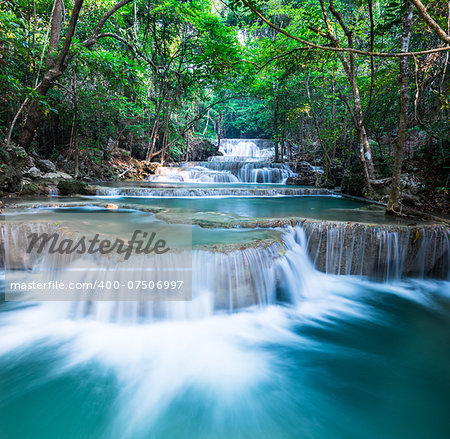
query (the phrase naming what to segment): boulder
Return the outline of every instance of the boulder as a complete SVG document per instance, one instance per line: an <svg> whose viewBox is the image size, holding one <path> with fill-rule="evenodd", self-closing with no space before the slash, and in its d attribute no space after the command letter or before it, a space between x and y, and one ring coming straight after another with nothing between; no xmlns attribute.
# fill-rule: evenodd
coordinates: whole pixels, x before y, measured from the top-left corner
<svg viewBox="0 0 450 439"><path fill-rule="evenodd" d="M29 177L33 179L37 179L42 177L42 173L39 169L34 166L32 167L26 171L25 171L23 175Z"/></svg>
<svg viewBox="0 0 450 439"><path fill-rule="evenodd" d="M42 171L47 172L54 172L56 171L56 167L54 163L49 160L38 160L38 166Z"/></svg>
<svg viewBox="0 0 450 439"><path fill-rule="evenodd" d="M315 186L317 181L320 177L322 171L321 168L317 168L313 166L307 162L296 163L295 169L297 173L297 177L289 177L285 183L289 185L310 186Z"/></svg>
<svg viewBox="0 0 450 439"><path fill-rule="evenodd" d="M11 146L7 148L4 147L0 148L0 193L6 194L20 191L21 187L22 171L28 156L26 152L23 148L15 146Z"/></svg>
<svg viewBox="0 0 450 439"><path fill-rule="evenodd" d="M58 191L62 195L85 195L89 193L87 185L83 182L78 180L70 179L72 180L60 180L57 186Z"/></svg>
<svg viewBox="0 0 450 439"><path fill-rule="evenodd" d="M404 192L412 195L416 195L423 191L425 187L423 183L415 176L410 174L402 174L400 181L400 187L403 193Z"/></svg>
<svg viewBox="0 0 450 439"><path fill-rule="evenodd" d="M189 161L206 161L209 157L216 156L220 156L224 154L219 151L218 145L213 143L206 139L201 139L203 140L189 142L192 150L189 154Z"/></svg>
<svg viewBox="0 0 450 439"><path fill-rule="evenodd" d="M22 183L22 188L20 192L20 195L39 195L40 191L39 187L36 183L24 181Z"/></svg>
<svg viewBox="0 0 450 439"><path fill-rule="evenodd" d="M50 172L43 175L42 178L44 180L49 180L49 181L57 183L61 180L69 180L73 178L70 175L60 171L55 171L57 172Z"/></svg>
<svg viewBox="0 0 450 439"><path fill-rule="evenodd" d="M39 187L40 194L43 195L48 196L59 195L59 192L55 185L50 185L40 184Z"/></svg>

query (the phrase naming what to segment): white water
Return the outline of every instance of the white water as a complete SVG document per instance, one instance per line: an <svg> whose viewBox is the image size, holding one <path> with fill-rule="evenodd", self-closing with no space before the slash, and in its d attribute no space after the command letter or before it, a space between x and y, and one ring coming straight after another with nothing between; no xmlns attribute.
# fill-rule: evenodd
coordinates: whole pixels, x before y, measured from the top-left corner
<svg viewBox="0 0 450 439"><path fill-rule="evenodd" d="M254 159L267 160L274 156L274 148L272 142L268 140L260 139L222 139L220 144L219 151L222 152L223 156L211 157L212 160L219 158L219 160L228 160L232 161L241 159L246 160Z"/></svg>
<svg viewBox="0 0 450 439"><path fill-rule="evenodd" d="M217 186L198 185L190 187L183 186L179 187L174 185L167 188L161 187L146 187L139 184L135 186L121 186L117 187L105 186L100 185L96 186L97 197L141 197L156 198L163 197L180 198L191 197L195 198L214 197L227 197L231 196L242 197L250 197L259 196L269 197L292 196L316 196L321 195L334 196L328 189L312 188L282 187L272 187L268 186L262 187L258 186L232 185L234 184Z"/></svg>
<svg viewBox="0 0 450 439"><path fill-rule="evenodd" d="M130 302L134 297L141 298L146 294L131 296L121 289L117 294L118 300L114 302L104 301L113 297L109 292L97 291L90 295L85 291L79 291L78 301L65 305L67 316L76 319L86 318L104 322L141 323L165 320L193 320L223 313L231 313L251 307L262 308L279 303L298 305L306 298L319 293L325 282L331 282L331 278L315 269L314 264L318 265L327 273L354 273L398 282L405 271L422 277L426 272L433 273L438 269L442 275L449 266L450 241L444 228L431 231L424 229L418 232L416 253L408 255L408 250L413 250L409 244L414 237L407 231L390 231L381 227L356 230L352 227L328 227L322 224L308 224L303 227L285 228L281 240L270 245L261 245L226 252L198 250L192 251L192 261L183 254L167 254L167 260L159 256L154 260L148 256L132 255L128 261L94 255L62 255L45 253L39 256L27 254L20 250L28 247L28 236L33 232L53 233L59 227L46 224L30 224L23 225L5 225L3 236L6 248L15 249L5 255L6 267L20 269L16 272L8 272L8 280L24 282L39 281L80 282L91 283L110 280L112 271L113 279L121 285L126 285L129 280L160 280L166 267L192 266L192 277L187 277L185 282L192 282L192 300L170 300L154 301ZM150 266L157 270L150 272L146 269ZM20 271L21 267L30 271Z"/></svg>
<svg viewBox="0 0 450 439"><path fill-rule="evenodd" d="M178 167L162 167L157 169L154 176L149 177L149 181L156 182L215 183L284 183L288 177L296 176L287 164L271 163L274 154L272 144L269 140L256 139L252 140L230 139L223 139L220 146L220 150L224 155L212 157L208 162L191 162L183 163Z"/></svg>
<svg viewBox="0 0 450 439"><path fill-rule="evenodd" d="M448 438L448 339L449 282L427 279L401 280L402 272L412 273L418 277L448 270L449 240L446 228L391 229L350 224L308 224L284 229L281 241L268 246L255 242L255 247L223 252L200 250L193 251L193 301L168 302L85 301L20 303L3 303L0 315L0 437L22 439L39 436L48 439L246 439L250 438L279 439L393 438L398 439ZM76 268L82 261L48 254L37 260L9 251L6 256L22 269L12 275L31 279L39 268L47 269L49 280L64 280L66 275L58 268ZM141 222L142 218L128 219L94 212L97 224L87 215L80 220L84 229L99 227L114 235ZM37 227L31 220L15 230L2 227L5 248L24 248L25 228ZM240 166L226 165L224 169L206 168L195 178L238 178L232 171L250 163ZM135 256L126 264L142 276L150 261ZM118 270L120 262L90 257L85 261L91 268L100 262ZM77 273L78 280L94 281L100 272L86 270ZM186 167L179 170L189 179L198 171ZM117 270L119 282L129 278ZM145 190L131 194L152 196ZM367 280L374 275L385 283ZM205 190L196 196L211 194ZM41 230L51 231L52 224Z"/></svg>
<svg viewBox="0 0 450 439"><path fill-rule="evenodd" d="M285 228L282 243L228 252L195 251L193 255L193 301L172 302L47 302L31 304L6 304L0 314L0 375L2 386L0 397L2 430L6 430L5 438L24 439L36 436L52 439L168 439L242 439L246 438L279 439L355 437L410 439L445 439L445 410L448 400L448 372L447 325L440 323L448 311L450 283L431 280L399 281L400 264L406 264L405 249L416 237L378 228L361 235L353 234L351 226L335 230L320 224L310 228ZM314 232L326 241L324 255L328 272L340 271L348 240L353 240L355 251L370 246L373 239L379 239L380 255L387 253L390 283L384 285L362 278L321 273L314 268L311 245ZM417 264L423 264L449 243L440 236L422 236L419 231ZM55 268L76 262L46 255L40 260L24 260L28 269L48 268L53 279L64 278ZM19 242L26 234L23 229L2 236ZM362 255L351 262L362 267L373 262ZM130 262L138 269L145 268L148 261L135 259ZM99 275L86 272L83 279ZM399 308L385 309L390 302ZM20 274L32 277L32 270Z"/></svg>

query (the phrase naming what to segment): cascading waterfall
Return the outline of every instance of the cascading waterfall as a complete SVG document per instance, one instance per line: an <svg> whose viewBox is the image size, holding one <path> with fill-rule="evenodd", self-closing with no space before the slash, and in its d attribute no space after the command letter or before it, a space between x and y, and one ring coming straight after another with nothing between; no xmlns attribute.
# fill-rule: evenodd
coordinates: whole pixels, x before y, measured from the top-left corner
<svg viewBox="0 0 450 439"><path fill-rule="evenodd" d="M72 304L68 309L74 318L91 318L102 321L112 321L120 323L136 323L156 320L189 319L204 317L223 312L227 313L254 306L264 307L276 303L280 279L279 271L287 254L297 255L300 267L309 267L304 249L293 236L303 236L301 229L295 230L285 231L282 241L269 245L262 245L224 253L217 251L194 250L192 254L192 300L170 301L146 301L140 302L120 301L114 302L90 301L86 302L82 301L83 294L80 290L80 301ZM115 258L100 258L96 255L79 255L75 253L68 255L53 254L46 252L40 255L25 253L24 249L28 247L31 233L47 233L62 232L61 227L49 224L30 223L17 225L5 225L2 230L2 239L5 247L16 250L5 255L5 266L18 270L14 280L18 282L31 282L36 274L42 270L45 275L40 281L47 282L51 280L67 282L74 269L76 281L87 284L107 280L108 270L114 270L114 279L121 284L126 284L129 278L129 270L133 268L133 280L149 279L150 274L145 270L154 263L146 256L132 255L129 261L119 261ZM282 296L292 301L297 294L286 290ZM305 277L317 275L313 267L303 271ZM161 269L169 265L167 261L162 261ZM84 271L81 267L91 267ZM159 280L157 271L155 281Z"/></svg>
<svg viewBox="0 0 450 439"><path fill-rule="evenodd" d="M127 301L107 302L74 302L69 308L73 318L92 318L96 320L135 323L157 320L186 319L200 318L223 312L230 312L254 306L265 307L279 302L298 303L305 294L309 295L316 289L311 287L311 283L316 284L323 275L316 269L333 274L356 274L388 280L400 280L402 274L413 274L420 277L428 274L443 275L448 272L450 253L450 241L446 227L420 228L414 230L339 224L306 223L301 226L285 228L280 242L231 251L224 253L217 251L194 250L192 256L192 301L131 302ZM126 283L130 273L120 270L133 268L134 277L149 278L145 268L154 263L146 256L133 255L129 261L118 261L114 258L99 258L94 255L63 255L46 253L35 257L19 250L28 247L30 233L51 233L62 230L56 225L27 223L19 225L4 225L2 229L3 245L16 251L5 254L6 266L29 271L20 271L24 283L40 270L45 270L49 280L64 280L68 272L60 269L74 269L85 266L100 268L84 271L80 269L76 272L77 280L86 283L104 280L100 266L115 270L115 280L122 284ZM161 267L167 266L172 261L163 261ZM157 271L154 280L159 280Z"/></svg>
<svg viewBox="0 0 450 439"><path fill-rule="evenodd" d="M223 159L232 161L241 159L245 160L256 159L268 159L273 157L274 151L273 143L269 140L261 139L221 139L219 151L224 155L222 156L211 157L212 160Z"/></svg>
<svg viewBox="0 0 450 439"><path fill-rule="evenodd" d="M279 163L236 161L211 161L207 162L202 162L201 166L214 172L229 175L236 177L236 181L254 183L283 183L287 178L295 175L288 165ZM191 163L185 163L183 167L188 168L193 165Z"/></svg>
<svg viewBox="0 0 450 439"><path fill-rule="evenodd" d="M224 155L211 157L208 162L191 162L181 163L180 167L163 167L156 170L155 175L150 177L148 181L157 182L186 182L209 183L269 183L276 184L285 182L287 178L295 176L288 165L270 162L273 156L273 145L270 140L258 139L249 140L239 139L222 139L220 146L220 151Z"/></svg>
<svg viewBox="0 0 450 439"><path fill-rule="evenodd" d="M304 223L304 228L308 241L308 252L316 267L322 271L332 274L354 274L368 276L385 280L399 279L403 275L412 275L420 278L427 275L447 278L450 274L450 242L448 228L444 226L420 227L415 228L390 226L388 227L359 224L333 223L322 223Z"/></svg>
<svg viewBox="0 0 450 439"><path fill-rule="evenodd" d="M230 172L223 172L209 169L206 167L195 164L190 167L180 166L182 167L163 167L157 168L154 175L149 177L149 181L154 182L167 182L202 183L236 183L240 180Z"/></svg>
<svg viewBox="0 0 450 439"><path fill-rule="evenodd" d="M447 227L392 227L311 222L281 229L281 239L269 245L258 244L229 251L194 250L192 254L193 301L99 301L87 300L16 303L0 303L0 375L0 406L1 434L7 438L27 439L39 431L49 439L98 439L138 439L175 437L182 439L221 437L235 439L256 437L264 439L309 437L328 439L339 437L439 439L448 437L447 417L450 389L448 382L449 283L432 279L401 279L401 274L444 276L448 273L449 237ZM100 262L116 269L115 278L121 279L118 269L123 264L143 273L150 261L133 255L128 263L93 255L82 257L46 253L40 256L23 254L29 231L74 233L55 221L48 223L3 223L0 234L7 264L16 268L7 277L31 279L40 268L46 269L50 280L65 280L64 270L86 261L91 268ZM99 277L99 271L78 271L77 281L93 281ZM103 227L112 227L114 215L99 218ZM384 283L370 281L371 276L390 280Z"/></svg>

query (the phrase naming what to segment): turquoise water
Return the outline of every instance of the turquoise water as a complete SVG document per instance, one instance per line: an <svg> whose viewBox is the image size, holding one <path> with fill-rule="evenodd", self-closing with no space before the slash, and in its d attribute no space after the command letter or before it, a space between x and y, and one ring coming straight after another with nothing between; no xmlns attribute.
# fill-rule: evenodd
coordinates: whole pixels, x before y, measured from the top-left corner
<svg viewBox="0 0 450 439"><path fill-rule="evenodd" d="M281 196L279 197L216 197L194 198L193 197L177 198L113 197L107 199L112 203L118 203L122 206L129 205L162 208L194 213L201 212L206 213L210 212L227 214L250 218L281 218L294 217L340 221L354 221L380 224L393 221L385 217L383 208L354 200L333 196Z"/></svg>
<svg viewBox="0 0 450 439"><path fill-rule="evenodd" d="M308 218L385 223L383 209L356 201L331 196L277 197L155 198L135 197L81 198L54 198L55 202L66 207L29 209L24 206L8 211L8 220L15 222L53 222L79 233L98 233L127 238L134 229L163 227L174 240L181 231L190 230L194 246L237 245L237 252L219 254L198 250L194 256L193 301L141 306L132 302L104 302L100 305L83 302L0 302L0 439L418 439L449 439L450 431L448 412L450 405L450 282L413 279L382 283L371 282L363 278L327 275L315 271L306 255L305 246L291 241L290 247L274 254L265 248L239 249L240 245L280 239L279 229L203 228L189 223L195 216L233 224L235 219L304 217ZM253 285L260 286L260 302L247 302ZM110 210L92 203L117 203L121 208ZM185 224L167 224L162 221L163 214ZM111 315L137 317L129 320L111 319ZM139 211L139 207L155 209L155 213ZM229 303L243 303L242 307L225 306ZM272 269L275 256L279 265Z"/></svg>
<svg viewBox="0 0 450 439"><path fill-rule="evenodd" d="M314 291L297 307L278 306L231 315L218 315L196 321L127 326L70 319L53 303L20 309L9 303L1 304L0 375L0 437L10 439L44 438L49 439L128 439L160 438L195 439L212 438L235 439L259 438L368 439L447 439L450 435L448 408L450 404L450 300L448 283L433 281L409 281L392 287L345 278L330 278L320 291Z"/></svg>
<svg viewBox="0 0 450 439"><path fill-rule="evenodd" d="M170 239L176 240L178 235L182 236L184 242L188 234L193 238L188 238L194 247L221 245L241 245L250 244L256 241L264 241L279 240L281 235L279 231L268 228L242 229L216 228L202 228L197 225L181 224L168 224L158 219L154 214L131 209L117 209L113 210L95 206L81 206L79 207L71 207L19 209L9 211L5 218L7 222L16 223L32 221L43 224L50 223L59 225L65 229L92 237L96 233L114 238L130 239L134 230L150 231L158 231L170 244ZM188 222L190 217L185 217Z"/></svg>

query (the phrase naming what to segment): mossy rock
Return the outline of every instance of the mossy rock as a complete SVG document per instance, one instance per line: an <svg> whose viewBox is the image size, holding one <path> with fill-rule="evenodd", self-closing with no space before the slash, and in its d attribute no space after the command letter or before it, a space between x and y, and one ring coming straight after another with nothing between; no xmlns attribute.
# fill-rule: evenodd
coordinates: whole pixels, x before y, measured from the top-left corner
<svg viewBox="0 0 450 439"><path fill-rule="evenodd" d="M0 149L0 194L7 194L21 191L21 186L22 170L27 156L25 151L22 147L13 146L6 148L2 146Z"/></svg>
<svg viewBox="0 0 450 439"><path fill-rule="evenodd" d="M84 195L88 194L87 185L86 183L76 180L60 180L57 186L58 190L61 195Z"/></svg>
<svg viewBox="0 0 450 439"><path fill-rule="evenodd" d="M30 182L24 182L22 188L20 192L20 195L39 195L40 191L39 187L37 184Z"/></svg>

